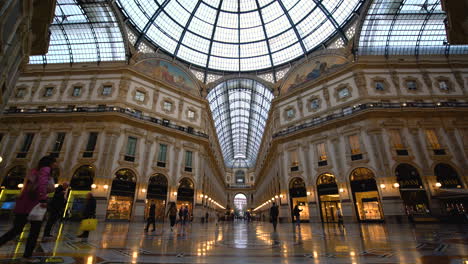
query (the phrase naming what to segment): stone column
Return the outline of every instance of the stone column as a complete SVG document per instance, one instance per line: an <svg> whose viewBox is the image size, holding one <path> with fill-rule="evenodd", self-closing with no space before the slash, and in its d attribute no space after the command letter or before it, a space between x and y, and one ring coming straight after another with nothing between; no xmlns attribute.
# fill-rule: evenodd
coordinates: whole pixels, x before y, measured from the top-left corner
<svg viewBox="0 0 468 264"><path fill-rule="evenodd" d="M78 129L71 132L71 140L67 141L70 143L66 146L65 151L66 155L65 155L63 163L68 165L69 166L65 167L63 172L62 177L65 181L70 181L73 174L73 164L77 165L76 164L73 160L73 156L76 155L80 155L81 150L82 148L82 144L87 144L79 141L81 134L82 130Z"/></svg>
<svg viewBox="0 0 468 264"><path fill-rule="evenodd" d="M55 136L53 132L51 135L48 131L43 131L39 133L38 132L39 139L34 140L34 144L33 145L29 151L34 153L31 153L31 166L35 167L38 163L41 158L46 155L50 148L47 143L50 135Z"/></svg>
<svg viewBox="0 0 468 264"><path fill-rule="evenodd" d="M6 164L11 164L12 160L15 158L16 152L17 147L16 146L17 140L19 136L19 131L17 130L12 130L14 131L10 131L7 142L6 142L4 150L5 150L2 154L3 161L0 164L0 168L4 168L8 165ZM4 176L2 175L0 174L0 176Z"/></svg>

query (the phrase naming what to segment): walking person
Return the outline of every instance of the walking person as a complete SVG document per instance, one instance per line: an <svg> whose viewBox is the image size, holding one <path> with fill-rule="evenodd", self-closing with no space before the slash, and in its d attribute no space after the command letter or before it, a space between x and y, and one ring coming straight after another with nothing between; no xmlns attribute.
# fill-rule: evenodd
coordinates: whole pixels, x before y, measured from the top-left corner
<svg viewBox="0 0 468 264"><path fill-rule="evenodd" d="M91 192L88 192L86 199L85 206L83 211L83 215L82 219L92 219L96 218L96 200ZM84 232L80 235L77 236L80 238L88 238L89 234L89 231L82 231Z"/></svg>
<svg viewBox="0 0 468 264"><path fill-rule="evenodd" d="M337 210L337 213L338 223L341 227L342 226L344 225L343 220L343 216L341 212L341 210Z"/></svg>
<svg viewBox="0 0 468 264"><path fill-rule="evenodd" d="M295 218L296 222L296 226L300 226L300 212L304 211L301 209L299 209L299 206L300 205L296 204L293 210L293 214Z"/></svg>
<svg viewBox="0 0 468 264"><path fill-rule="evenodd" d="M205 214L205 222L208 223L209 215L209 214L207 211Z"/></svg>
<svg viewBox="0 0 468 264"><path fill-rule="evenodd" d="M189 213L188 206L184 206L186 207L182 207L184 208L180 210L182 210L182 219L183 217L182 222L184 226L188 221L189 219Z"/></svg>
<svg viewBox="0 0 468 264"><path fill-rule="evenodd" d="M43 238L45 239L53 237L50 233L54 225L58 220L62 218L66 204L66 192L69 186L68 182L64 182L55 189L54 195L52 199L48 204L47 212L48 216L44 231Z"/></svg>
<svg viewBox="0 0 468 264"><path fill-rule="evenodd" d="M47 193L50 193L54 191L54 183L51 174L52 169L57 167L56 159L51 156L46 156L41 158L36 168L32 169L31 173L26 177L23 188L16 202L16 205L14 210L15 218L13 222L13 227L6 233L0 237L0 246L14 239L18 235L22 233L24 228L28 221L28 216L33 209L38 205L42 208L47 208ZM32 263L41 261L40 260L31 258L33 252L36 245L42 224L42 220L40 221L30 221L31 226L27 240L25 250L23 256L23 261Z"/></svg>
<svg viewBox="0 0 468 264"><path fill-rule="evenodd" d="M155 221L156 207L154 203L150 206L148 217L147 220L146 228L144 230L146 233L148 230L150 225L152 224L153 227L152 232L156 231L155 230Z"/></svg>
<svg viewBox="0 0 468 264"><path fill-rule="evenodd" d="M276 231L277 223L278 221L279 211L278 207L274 201L270 210L270 220L273 225L274 231L275 233Z"/></svg>
<svg viewBox="0 0 468 264"><path fill-rule="evenodd" d="M175 203L173 202L171 202L167 213L166 216L169 216L171 231L172 233L175 224L176 222L177 213L177 209Z"/></svg>

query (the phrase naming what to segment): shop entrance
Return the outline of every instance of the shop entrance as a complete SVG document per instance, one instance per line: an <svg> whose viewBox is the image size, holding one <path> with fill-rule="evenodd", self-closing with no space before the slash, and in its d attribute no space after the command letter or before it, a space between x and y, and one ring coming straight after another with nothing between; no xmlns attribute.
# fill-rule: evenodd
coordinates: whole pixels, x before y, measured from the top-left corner
<svg viewBox="0 0 468 264"><path fill-rule="evenodd" d="M166 177L162 174L157 174L150 177L147 192L145 211L145 219L147 218L149 213L149 209L152 204L155 204L156 208L156 221L164 221L165 215L167 196L168 186L168 182Z"/></svg>
<svg viewBox="0 0 468 264"><path fill-rule="evenodd" d="M78 220L82 218L82 212L84 208L87 193L91 191L91 186L92 186L95 174L95 168L90 165L84 165L76 169L74 173L70 182L70 189L67 202L66 208L64 213L64 217L73 219Z"/></svg>
<svg viewBox="0 0 468 264"><path fill-rule="evenodd" d="M442 203L441 205L447 216L448 216L453 220L456 218L463 218L468 210L468 200L465 195L461 194L463 190L456 190L458 189L462 189L463 187L462 183L456 170L452 166L442 163L440 163L435 166L434 171L437 181L440 185L441 194L438 198L442 199Z"/></svg>
<svg viewBox="0 0 468 264"><path fill-rule="evenodd" d="M194 188L194 184L192 180L188 178L184 178L180 180L178 189L177 194L177 209L179 210L183 207L188 207L188 209L189 219L192 220L193 214L193 210Z"/></svg>
<svg viewBox="0 0 468 264"><path fill-rule="evenodd" d="M405 211L408 216L412 217L420 215L424 216L430 213L428 205L428 201L425 190L423 186L422 181L416 168L411 165L403 163L397 166L395 170L395 174L399 185L400 194L405 206Z"/></svg>
<svg viewBox="0 0 468 264"><path fill-rule="evenodd" d="M115 177L112 183L106 216L106 219L110 220L123 221L129 221L131 217L136 186L136 177L134 173L129 169L120 169L115 173Z"/></svg>
<svg viewBox="0 0 468 264"><path fill-rule="evenodd" d="M353 170L350 176L352 193L355 204L355 207L358 215L359 221L383 221L383 215L380 200L374 175L372 171L366 168L357 168Z"/></svg>
<svg viewBox="0 0 468 264"><path fill-rule="evenodd" d="M23 184L27 171L25 166L17 165L10 169L5 176L3 180L1 185L0 200L0 215L5 216L10 215L15 207L16 199L21 191L21 184Z"/></svg>
<svg viewBox="0 0 468 264"><path fill-rule="evenodd" d="M338 188L335 176L329 173L324 173L319 176L317 180L317 190L319 199L322 222L338 222L338 213L340 212L342 216L342 214Z"/></svg>
<svg viewBox="0 0 468 264"><path fill-rule="evenodd" d="M302 210L300 214L300 215L301 222L308 222L309 220L309 210L307 198L306 184L305 183L301 178L297 177L291 180L289 186L290 201L290 205L291 219L294 219L293 212L295 205L298 205L300 210Z"/></svg>

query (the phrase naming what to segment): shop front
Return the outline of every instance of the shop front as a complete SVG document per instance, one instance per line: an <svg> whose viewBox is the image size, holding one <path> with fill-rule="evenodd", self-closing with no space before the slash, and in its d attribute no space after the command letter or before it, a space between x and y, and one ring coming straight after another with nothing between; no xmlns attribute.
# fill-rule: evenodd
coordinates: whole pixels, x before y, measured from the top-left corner
<svg viewBox="0 0 468 264"><path fill-rule="evenodd" d="M188 178L184 178L180 180L179 185L177 192L177 209L179 210L183 207L188 207L189 218L192 219L193 215L193 211L194 191L194 183Z"/></svg>
<svg viewBox="0 0 468 264"><path fill-rule="evenodd" d="M468 209L468 200L466 197L466 191L463 187L463 185L457 172L453 167L444 163L440 163L435 166L434 171L438 185L440 190L437 197L441 202L441 207L444 213L450 218L454 219L461 218L465 216Z"/></svg>
<svg viewBox="0 0 468 264"><path fill-rule="evenodd" d="M5 175L1 185L0 200L0 216L5 217L11 215L16 203L16 199L21 191L21 184L23 184L27 171L25 166L18 165L11 168Z"/></svg>
<svg viewBox="0 0 468 264"><path fill-rule="evenodd" d="M123 221L130 221L131 219L134 200L136 188L136 175L132 170L128 169L120 169L115 173L115 177L112 182L106 215L106 220Z"/></svg>
<svg viewBox="0 0 468 264"><path fill-rule="evenodd" d="M76 220L80 220L82 217L82 213L84 209L87 192L88 194L91 190L91 187L93 183L95 174L95 168L90 165L84 165L76 169L74 173L70 182L70 189L68 195L67 203L64 214L64 217Z"/></svg>
<svg viewBox="0 0 468 264"><path fill-rule="evenodd" d="M338 217L339 211L342 215L341 203L339 197L339 192L335 176L329 173L324 173L319 176L317 180L317 190L320 207L322 222L338 222Z"/></svg>
<svg viewBox="0 0 468 264"><path fill-rule="evenodd" d="M307 193L305 181L298 177L291 179L289 186L290 201L291 209L290 207L291 213L291 219L294 219L293 212L293 208L297 205L301 211L300 216L301 222L309 222L309 208L307 198Z"/></svg>
<svg viewBox="0 0 468 264"><path fill-rule="evenodd" d="M430 215L429 205L427 195L423 185L422 181L418 172L416 168L411 165L403 163L396 167L395 172L396 177L399 187L400 194L404 204L406 214L412 219L414 220L419 217L425 217Z"/></svg>
<svg viewBox="0 0 468 264"><path fill-rule="evenodd" d="M149 209L152 204L155 204L156 208L156 221L164 221L165 216L166 206L168 187L168 182L166 177L162 174L157 174L150 177L147 192L145 211L145 219L147 218L149 213Z"/></svg>
<svg viewBox="0 0 468 264"><path fill-rule="evenodd" d="M366 168L357 168L353 170L350 176L352 194L354 201L357 214L359 221L363 222L382 221L384 220L382 210L381 203L378 192L375 177L372 171Z"/></svg>

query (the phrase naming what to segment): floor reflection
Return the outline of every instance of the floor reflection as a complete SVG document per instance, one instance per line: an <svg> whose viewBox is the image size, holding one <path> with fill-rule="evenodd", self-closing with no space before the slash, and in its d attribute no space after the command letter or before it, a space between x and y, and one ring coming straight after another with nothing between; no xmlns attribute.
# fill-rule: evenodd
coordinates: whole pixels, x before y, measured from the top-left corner
<svg viewBox="0 0 468 264"><path fill-rule="evenodd" d="M438 263L468 263L468 228L464 226L431 224L419 225L385 224L352 224L340 225L336 224L302 223L300 227L289 224L278 224L278 231L274 233L271 223L257 223L236 222L215 224L190 224L184 227L179 226L172 232L167 224L157 224L155 232L143 232L144 223L100 223L97 230L92 232L87 240L76 239L78 223L64 223L57 226L55 238L42 241L36 253L37 259L44 263L84 263L88 264L101 263L314 263L418 263L427 264ZM11 242L0 248L0 263L20 263L16 259L24 249L26 235L22 234L16 242ZM0 232L5 232L9 224L1 223Z"/></svg>

